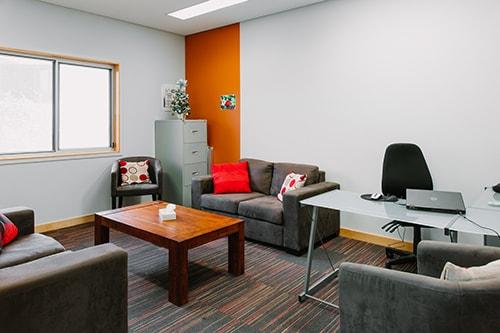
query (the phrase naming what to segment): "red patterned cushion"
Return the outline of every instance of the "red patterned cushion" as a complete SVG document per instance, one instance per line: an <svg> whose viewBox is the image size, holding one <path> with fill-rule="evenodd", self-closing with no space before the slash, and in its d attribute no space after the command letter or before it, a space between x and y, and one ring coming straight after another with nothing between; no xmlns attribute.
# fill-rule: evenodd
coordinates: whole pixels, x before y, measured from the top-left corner
<svg viewBox="0 0 500 333"><path fill-rule="evenodd" d="M283 196L286 192L300 188L304 186L308 176L304 175L292 173L291 173L286 176L286 177L280 191L277 196L278 200L283 201Z"/></svg>
<svg viewBox="0 0 500 333"><path fill-rule="evenodd" d="M214 194L231 193L246 193L251 192L249 175L248 168L248 161L236 163L214 164L212 167L212 172L214 187Z"/></svg>
<svg viewBox="0 0 500 333"><path fill-rule="evenodd" d="M0 213L0 250L6 245L13 241L18 236L19 232L17 226L8 218L3 214Z"/></svg>
<svg viewBox="0 0 500 333"><path fill-rule="evenodd" d="M120 160L119 163L122 182L121 186L125 185L145 183L151 183L148 171L149 165L150 164L149 160L141 161L137 162L133 162L122 160Z"/></svg>

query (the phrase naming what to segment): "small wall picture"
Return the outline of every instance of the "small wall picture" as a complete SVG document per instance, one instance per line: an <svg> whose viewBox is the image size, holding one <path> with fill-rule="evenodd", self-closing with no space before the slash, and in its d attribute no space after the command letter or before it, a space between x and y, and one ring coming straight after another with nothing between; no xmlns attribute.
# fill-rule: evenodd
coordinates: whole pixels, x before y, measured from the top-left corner
<svg viewBox="0 0 500 333"><path fill-rule="evenodd" d="M173 97L172 89L174 89L176 85L172 84L162 84L161 89L162 103L162 107L165 111L169 111L171 106L171 102Z"/></svg>
<svg viewBox="0 0 500 333"><path fill-rule="evenodd" d="M236 95L234 94L229 94L227 95L221 95L220 98L220 108L223 110L234 110L236 107Z"/></svg>

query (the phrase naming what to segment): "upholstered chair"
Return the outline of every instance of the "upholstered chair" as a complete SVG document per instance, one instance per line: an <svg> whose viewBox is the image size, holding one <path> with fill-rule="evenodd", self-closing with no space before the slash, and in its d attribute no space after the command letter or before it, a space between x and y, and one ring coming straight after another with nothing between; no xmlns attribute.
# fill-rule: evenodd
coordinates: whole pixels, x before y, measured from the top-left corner
<svg viewBox="0 0 500 333"><path fill-rule="evenodd" d="M423 241L418 244L417 260L418 274L411 273L354 263L341 263L339 277L340 319L341 332L452 332L456 333L475 332L500 332L500 317L498 313L500 306L500 277L482 280L456 282L440 279L440 275L447 261L451 262L462 267L481 266L500 258L500 249L495 247L481 246L429 241Z"/></svg>
<svg viewBox="0 0 500 333"><path fill-rule="evenodd" d="M118 207L122 208L123 201L123 197L128 196L134 196L151 195L153 200L161 200L162 192L162 169L160 161L152 157L142 156L135 156L133 157L125 157L114 162L111 169L111 186L112 208L116 209L116 200L118 197ZM127 162L138 162L148 160L149 164L148 171L151 183L142 183L138 184L122 185L122 180L119 162L123 160Z"/></svg>

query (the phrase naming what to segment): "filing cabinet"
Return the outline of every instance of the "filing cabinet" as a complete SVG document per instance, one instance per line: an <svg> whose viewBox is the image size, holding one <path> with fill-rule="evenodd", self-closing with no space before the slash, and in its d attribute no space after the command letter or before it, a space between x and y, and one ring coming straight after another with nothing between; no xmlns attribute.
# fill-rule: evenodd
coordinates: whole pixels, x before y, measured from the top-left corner
<svg viewBox="0 0 500 333"><path fill-rule="evenodd" d="M209 151L207 143L207 120L159 120L155 122L155 152L156 156L161 162L163 170L163 187L164 199L169 202L182 205L187 207L191 207L191 179L195 176L208 175L208 169Z"/></svg>

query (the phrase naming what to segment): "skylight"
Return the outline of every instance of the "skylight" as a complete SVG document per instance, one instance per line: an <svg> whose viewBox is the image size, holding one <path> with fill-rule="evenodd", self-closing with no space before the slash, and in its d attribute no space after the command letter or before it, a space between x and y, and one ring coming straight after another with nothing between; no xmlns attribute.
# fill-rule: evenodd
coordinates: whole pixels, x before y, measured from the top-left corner
<svg viewBox="0 0 500 333"><path fill-rule="evenodd" d="M209 0L199 4L189 7L173 12L172 12L167 15L183 20L185 20L208 13L224 8L228 7L248 1L249 0Z"/></svg>

